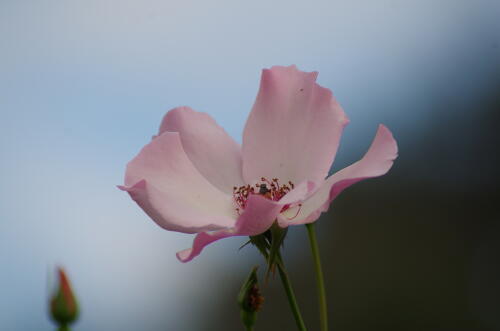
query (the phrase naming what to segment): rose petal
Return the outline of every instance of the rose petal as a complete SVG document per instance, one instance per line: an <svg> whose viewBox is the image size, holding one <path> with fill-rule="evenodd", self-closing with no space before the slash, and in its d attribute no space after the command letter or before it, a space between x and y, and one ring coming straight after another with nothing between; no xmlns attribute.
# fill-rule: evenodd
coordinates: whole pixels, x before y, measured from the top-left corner
<svg viewBox="0 0 500 331"><path fill-rule="evenodd" d="M319 217L322 212L327 211L330 204L344 189L361 180L381 176L388 172L397 156L398 151L397 144L390 131L385 126L380 125L376 135L369 149L363 158L355 163L341 170L328 178L315 194L303 203L298 213L298 207L285 211L279 218L280 227L293 224L302 224L314 222Z"/></svg>
<svg viewBox="0 0 500 331"><path fill-rule="evenodd" d="M245 236L256 235L265 232L272 224L281 210L282 206L278 203L258 195L251 195L248 200L247 206L234 227L230 229L211 232L204 232L197 234L193 242L193 247L176 253L178 258L181 262L187 262L198 256L206 245L223 238L234 236Z"/></svg>
<svg viewBox="0 0 500 331"><path fill-rule="evenodd" d="M207 181L195 168L184 152L179 135L175 132L165 132L155 138L128 164L125 179L125 186L119 187L129 192L131 196L157 224L168 230L190 233L218 229L233 226L237 218L234 201L231 196L220 191Z"/></svg>
<svg viewBox="0 0 500 331"><path fill-rule="evenodd" d="M213 242L223 238L234 236L249 236L261 234L269 229L278 216L284 205L298 203L304 200L311 195L316 186L311 182L306 181L300 184L279 201L273 201L265 198L259 195L250 195L247 201L247 205L245 209L238 219L234 227L228 229L212 232L203 232L196 235L191 248L178 252L177 256L180 261L187 262L200 254L204 247Z"/></svg>
<svg viewBox="0 0 500 331"><path fill-rule="evenodd" d="M188 157L199 172L212 184L224 192L231 194L234 186L243 186L242 169L241 148L215 121L212 117L205 113L197 112L188 107L179 107L171 110L164 116L159 132L161 134L166 131L175 132L179 132L184 150Z"/></svg>
<svg viewBox="0 0 500 331"><path fill-rule="evenodd" d="M311 181L304 181L298 185L292 190L279 200L279 203L283 205L288 205L293 204L300 203L308 198L318 189L318 185Z"/></svg>
<svg viewBox="0 0 500 331"><path fill-rule="evenodd" d="M332 163L338 147L342 131L348 120L342 109L333 96L331 91L316 84L317 72L306 73L298 70L295 66L285 67L276 66L269 69L263 70L260 89L256 100L245 127L243 138L243 175L246 183L254 183L262 177L272 178L277 177L283 182L290 181L299 183L305 180L310 180L315 182L323 180L327 175Z"/></svg>

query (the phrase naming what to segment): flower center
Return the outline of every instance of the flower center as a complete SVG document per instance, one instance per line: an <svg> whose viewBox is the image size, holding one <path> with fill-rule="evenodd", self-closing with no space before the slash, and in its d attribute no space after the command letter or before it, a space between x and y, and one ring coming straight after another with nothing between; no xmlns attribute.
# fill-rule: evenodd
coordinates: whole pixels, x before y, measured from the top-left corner
<svg viewBox="0 0 500 331"><path fill-rule="evenodd" d="M259 183L255 184L254 186L248 185L237 187L233 187L233 197L237 206L236 211L240 214L246 207L249 196L255 194L261 195L270 200L274 201L278 201L295 187L291 181L288 181L288 184L281 184L278 178L274 178L270 180L264 177L262 177ZM283 206L281 212L283 212L292 207L288 204ZM298 209L297 214L290 219L296 218L300 210L301 204L298 204Z"/></svg>

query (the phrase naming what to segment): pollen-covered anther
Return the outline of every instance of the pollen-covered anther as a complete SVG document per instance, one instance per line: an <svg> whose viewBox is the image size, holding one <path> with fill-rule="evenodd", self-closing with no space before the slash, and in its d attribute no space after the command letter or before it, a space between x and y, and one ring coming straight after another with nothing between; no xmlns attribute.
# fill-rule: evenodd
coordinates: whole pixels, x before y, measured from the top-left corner
<svg viewBox="0 0 500 331"><path fill-rule="evenodd" d="M250 194L254 194L254 188L249 185L245 185L247 186L233 187L233 197L235 201L237 206L236 210L238 214L244 209L245 209L248 198Z"/></svg>
<svg viewBox="0 0 500 331"><path fill-rule="evenodd" d="M239 214L245 209L248 198L251 194L258 194L263 196L273 201L278 201L294 188L294 184L290 181L288 181L288 184L281 184L278 178L273 178L270 180L264 177L261 177L261 182L257 183L253 186L248 185L244 186L237 187L233 187L233 197L237 206L236 210ZM281 212L285 211L291 207L290 205L286 205L282 208ZM301 205L299 203L299 210L297 213L297 216L300 209Z"/></svg>

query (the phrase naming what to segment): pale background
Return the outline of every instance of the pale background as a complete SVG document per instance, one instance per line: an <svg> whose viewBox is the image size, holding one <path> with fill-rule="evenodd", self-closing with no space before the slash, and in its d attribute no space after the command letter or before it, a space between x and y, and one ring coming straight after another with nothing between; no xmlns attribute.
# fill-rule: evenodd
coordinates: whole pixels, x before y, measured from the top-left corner
<svg viewBox="0 0 500 331"><path fill-rule="evenodd" d="M192 236L162 231L115 184L121 184L125 165L156 131L165 111L182 104L210 114L238 141L256 93L262 67L295 64L302 70L319 70L319 82L333 91L351 120L343 138L335 170L359 159L367 148L379 122L389 126L400 144L400 157L389 176L357 185L343 194L326 217L317 223L328 285L332 325L338 330L500 330L499 309L500 305L497 188L500 67L500 1L388 1L112 1L0 0L0 331L54 330L46 314L48 275L56 264L65 265L80 299L82 314L75 331L239 330L238 311L233 298L250 267L263 261L251 249L237 250L244 238L226 239L207 248L200 257L188 264L180 264L174 252L190 246ZM315 290L304 228L292 229L285 253L310 329L317 329ZM267 298L257 329L293 330L293 323L277 279L265 291Z"/></svg>

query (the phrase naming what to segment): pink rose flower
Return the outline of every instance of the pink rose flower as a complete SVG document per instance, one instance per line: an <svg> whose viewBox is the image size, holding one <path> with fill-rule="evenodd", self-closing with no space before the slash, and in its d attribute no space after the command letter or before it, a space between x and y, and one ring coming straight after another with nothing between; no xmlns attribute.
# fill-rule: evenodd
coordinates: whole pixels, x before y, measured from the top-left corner
<svg viewBox="0 0 500 331"><path fill-rule="evenodd" d="M333 199L347 187L361 180L383 175L390 169L397 154L397 145L390 131L385 126L380 125L370 148L362 159L327 178L338 148L343 129L349 121L331 91L316 84L317 72L301 72L294 66L276 66L262 71L260 89L244 130L241 148L207 113L197 112L188 107L179 107L171 110L165 115L158 133L127 166L124 187L120 185L157 224L167 230L196 234L192 247L177 253L178 260L188 262L198 255L206 245L223 238L234 236L251 236L263 233L277 220L281 227L314 222L329 206Z"/></svg>

